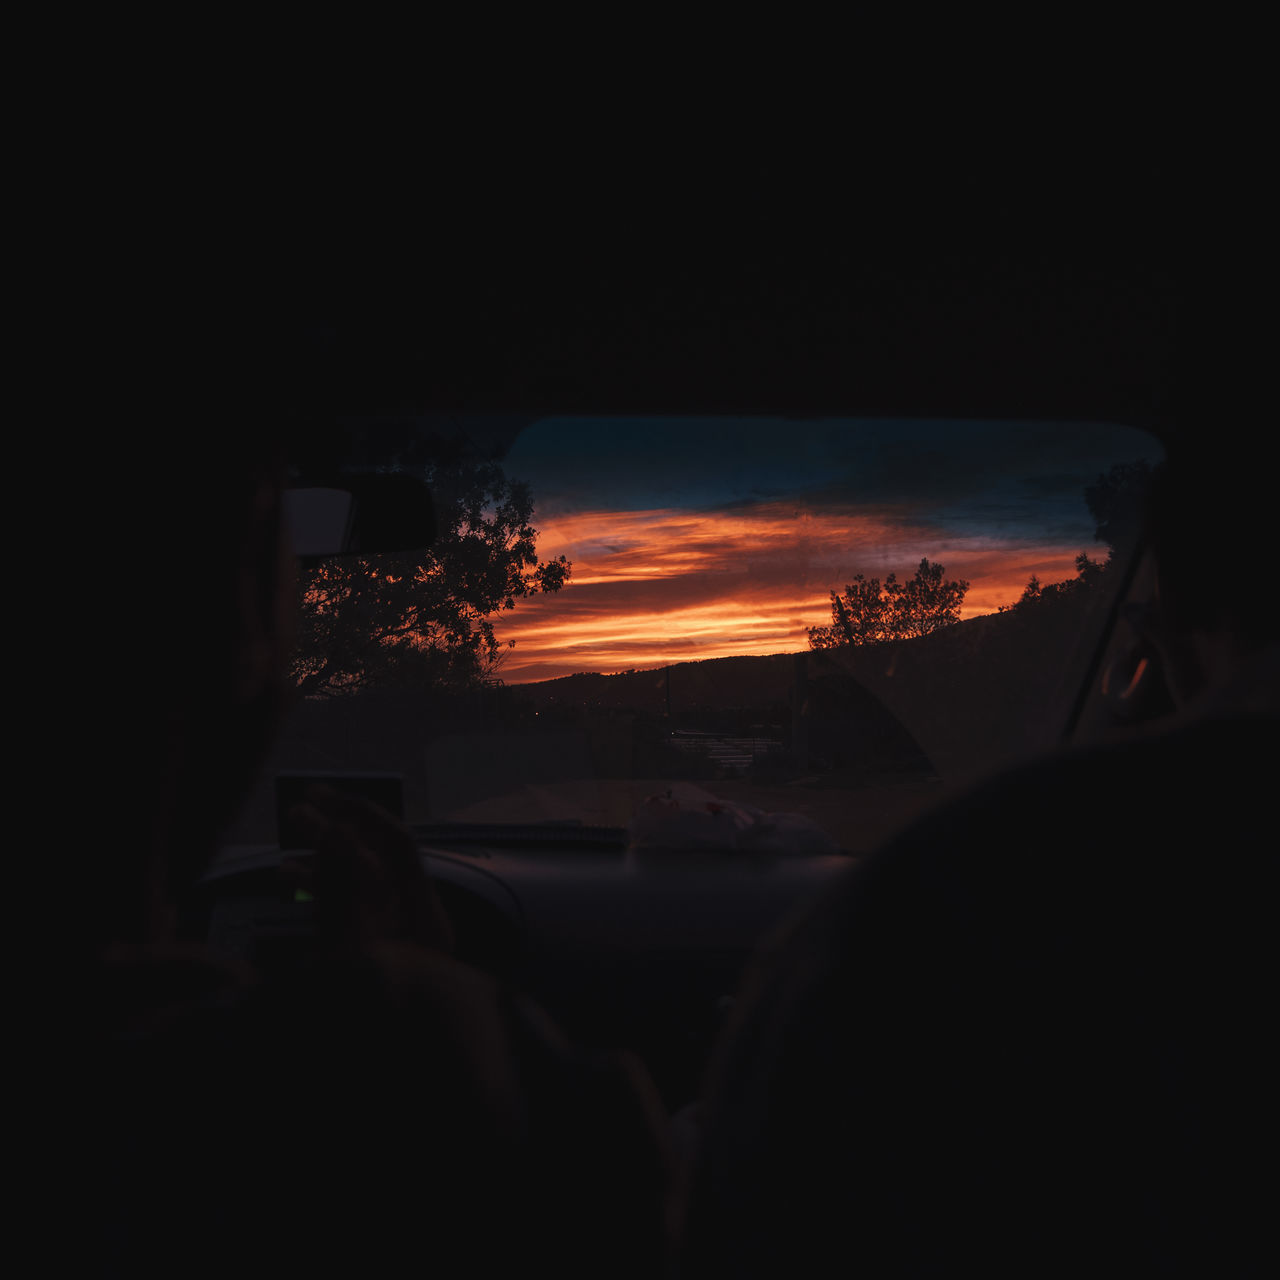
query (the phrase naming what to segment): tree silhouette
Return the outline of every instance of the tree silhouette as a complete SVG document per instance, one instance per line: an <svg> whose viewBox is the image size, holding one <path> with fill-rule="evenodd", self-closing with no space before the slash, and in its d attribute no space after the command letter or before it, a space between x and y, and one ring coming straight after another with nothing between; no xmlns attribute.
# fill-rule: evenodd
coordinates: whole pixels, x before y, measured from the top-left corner
<svg viewBox="0 0 1280 1280"><path fill-rule="evenodd" d="M1096 588L1110 580L1107 575L1116 562L1117 553L1125 555L1137 540L1153 470L1145 460L1115 464L1084 490L1085 501L1096 523L1095 537L1110 547L1106 561L1094 561L1082 551L1075 559L1077 577L1053 584L1041 584L1036 576L1032 576L1018 601L1000 608L1000 613L1013 612L1021 614L1056 612L1093 602Z"/></svg>
<svg viewBox="0 0 1280 1280"><path fill-rule="evenodd" d="M1102 562L1093 560L1082 551L1075 559L1077 574L1075 578L1056 583L1041 584L1037 576L1033 574L1019 599L1012 604L999 606L999 613L1046 613L1089 601L1093 598L1094 589L1103 581L1110 561Z"/></svg>
<svg viewBox="0 0 1280 1280"><path fill-rule="evenodd" d="M921 561L913 577L901 584L892 572L882 585L878 579L858 574L842 593L831 592L832 621L828 626L811 628L808 633L810 646L815 649L835 648L845 645L864 645L922 637L960 621L960 610L970 584L963 580L945 581L945 568L939 564L931 564L926 558Z"/></svg>
<svg viewBox="0 0 1280 1280"><path fill-rule="evenodd" d="M1152 474L1149 464L1142 459L1131 463L1115 464L1084 491L1085 500L1096 523L1095 535L1098 541L1107 543L1113 555L1116 550L1128 548L1136 538L1141 524L1145 501Z"/></svg>
<svg viewBox="0 0 1280 1280"><path fill-rule="evenodd" d="M434 500L437 537L429 548L417 552L326 560L299 575L300 617L292 674L300 694L334 696L381 684L460 689L494 682L501 659L514 640L503 646L495 634L492 617L533 593L560 591L572 569L565 557L538 562L532 498L527 485L508 480L497 463L454 460L426 466Z"/></svg>

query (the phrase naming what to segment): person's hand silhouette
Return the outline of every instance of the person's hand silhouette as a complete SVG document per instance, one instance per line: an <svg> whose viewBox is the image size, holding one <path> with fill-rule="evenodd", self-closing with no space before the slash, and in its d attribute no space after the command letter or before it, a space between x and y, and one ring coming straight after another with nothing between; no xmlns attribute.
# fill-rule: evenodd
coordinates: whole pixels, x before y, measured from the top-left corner
<svg viewBox="0 0 1280 1280"><path fill-rule="evenodd" d="M286 874L295 887L307 890L315 898L317 922L323 941L338 948L361 948L387 942L411 942L449 954L453 948L452 930L410 832L391 815L367 800L318 785L308 791L306 802L295 807L290 816L316 853L307 865L296 860L285 863Z"/></svg>

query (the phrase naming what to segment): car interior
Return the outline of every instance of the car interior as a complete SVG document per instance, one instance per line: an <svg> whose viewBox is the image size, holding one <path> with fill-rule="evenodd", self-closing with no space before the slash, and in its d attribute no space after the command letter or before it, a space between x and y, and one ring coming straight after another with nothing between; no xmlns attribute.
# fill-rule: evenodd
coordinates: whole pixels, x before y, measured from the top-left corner
<svg viewBox="0 0 1280 1280"><path fill-rule="evenodd" d="M695 696L679 688L695 667L669 662L635 673L606 671L618 713L561 711L562 732L432 743L432 703L403 692L298 708L249 806L186 906L188 929L218 950L270 966L306 962L312 907L279 880L280 863L298 848L281 828L291 785L319 775L384 797L410 825L455 930L458 956L528 991L578 1042L637 1051L673 1114L697 1099L708 1055L749 960L767 934L882 837L968 783L1030 752L1091 735L1125 732L1139 698L1122 610L1146 591L1140 545L1120 547L1105 601L1032 646L1022 685L1009 664L985 680L913 658L908 640L893 678L836 652L779 653L748 709L737 691ZM617 452L593 482L606 487L659 450L658 488L689 485L707 450L681 457L676 439L710 432L717 450L778 456L816 450L815 469L844 465L819 451L875 422L877 449L896 439L930 484L919 423L946 423L955 449L996 472L1011 441L1022 442L1024 468L1053 468L1071 443L1107 432L1113 464L1161 459L1170 436L1171 355L1164 330L1170 285L1158 272L965 261L916 263L912 271L845 262L818 276L802 264L754 279L710 264L689 290L659 276L629 288L654 262L637 259L629 280L581 281L558 293L545 278L503 277L491 297L454 281L447 323L383 302L373 320L304 324L289 338L304 406L293 430L294 539L304 563L422 546L432 535L430 486L385 467L412 436L492 458L521 457L555 476L553 420L586 423ZM777 809L796 794L823 836L755 849L706 849L676 829L645 846L633 821L651 795L692 785L721 800ZM629 778L645 723L640 700L656 701L662 734L729 735L732 716L760 721L754 733L791 762L770 791L762 757L681 770L668 755ZM608 727L630 737L611 802L582 811L500 805L475 775L511 773L507 786L610 776ZM849 726L880 716L884 731L849 756ZM554 681L523 683L545 725ZM860 566L847 559L826 585L837 590ZM479 707L461 717L483 738L486 711ZM1147 682L1140 694L1157 711L1164 704ZM525 447L540 437L550 457Z"/></svg>
<svg viewBox="0 0 1280 1280"><path fill-rule="evenodd" d="M246 316L232 346L250 348L285 426L288 519L299 578L295 695L275 744L212 862L179 901L181 936L269 975L309 972L317 957L317 902L293 874L313 853L289 816L314 781L370 799L407 829L451 926L456 958L534 1000L576 1045L633 1053L650 1076L683 1152L721 1039L754 961L849 872L973 787L1062 749L1133 741L1173 716L1178 692L1147 638L1159 577L1141 514L1149 480L1166 458L1186 473L1239 447L1240 429L1205 413L1203 350L1179 346L1177 273L1158 252L1007 254L838 252L800 238L765 250L749 233L720 228L706 240L446 254L345 275L319 266L285 309ZM1087 855L1168 828L1173 808L1101 836ZM1199 513L1177 512L1192 541ZM393 621L371 642L388 599Z"/></svg>

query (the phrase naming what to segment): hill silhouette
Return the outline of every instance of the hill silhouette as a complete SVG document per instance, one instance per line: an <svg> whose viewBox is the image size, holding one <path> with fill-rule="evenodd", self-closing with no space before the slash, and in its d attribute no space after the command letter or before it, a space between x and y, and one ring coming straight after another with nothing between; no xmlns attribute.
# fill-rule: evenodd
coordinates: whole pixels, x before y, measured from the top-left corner
<svg viewBox="0 0 1280 1280"><path fill-rule="evenodd" d="M1069 716L1071 692L1083 678L1107 593L1099 593L1069 615L1057 609L999 613L965 621L928 636L881 645L714 659L614 674L582 673L539 683L473 690L447 697L432 689L372 691L348 698L303 700L294 708L268 764L266 777L279 770L391 770L404 775L406 815L411 821L431 820L518 793L526 795L525 814L540 790L554 815L574 811L554 789L576 778L624 789L625 780L713 782L715 793L767 808L835 804L843 790L910 787L936 794L935 781L958 785L1053 745ZM251 798L233 840L271 839L275 802L269 781ZM856 809L865 816L868 800L864 793ZM697 735L707 735L707 750L700 750Z"/></svg>
<svg viewBox="0 0 1280 1280"><path fill-rule="evenodd" d="M512 688L550 723L568 723L586 716L608 720L626 716L665 722L672 728L729 734L763 734L806 756L795 767L840 772L928 770L947 781L963 781L1025 754L1050 747L1066 723L1070 696L1091 655L1092 622L1106 603L1099 597L1071 617L1002 613L973 618L927 636L891 643L755 657L718 658L613 674L584 673Z"/></svg>

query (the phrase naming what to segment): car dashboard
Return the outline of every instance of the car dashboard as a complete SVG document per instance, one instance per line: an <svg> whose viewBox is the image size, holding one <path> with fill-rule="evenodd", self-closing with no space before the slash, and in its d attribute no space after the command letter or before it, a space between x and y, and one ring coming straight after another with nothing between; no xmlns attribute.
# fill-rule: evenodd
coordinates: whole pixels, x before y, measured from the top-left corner
<svg viewBox="0 0 1280 1280"><path fill-rule="evenodd" d="M575 1042L591 1047L631 1049L646 1062L667 1105L677 1108L695 1098L710 1048L752 955L769 934L855 862L851 855L629 848L624 829L577 827L542 829L532 826L438 832L430 841L418 835L421 858L454 929L456 957L533 996ZM216 955L249 963L263 975L308 964L316 953L315 902L289 886L280 870L285 856L276 845L226 846L203 879L197 897L198 925Z"/></svg>

